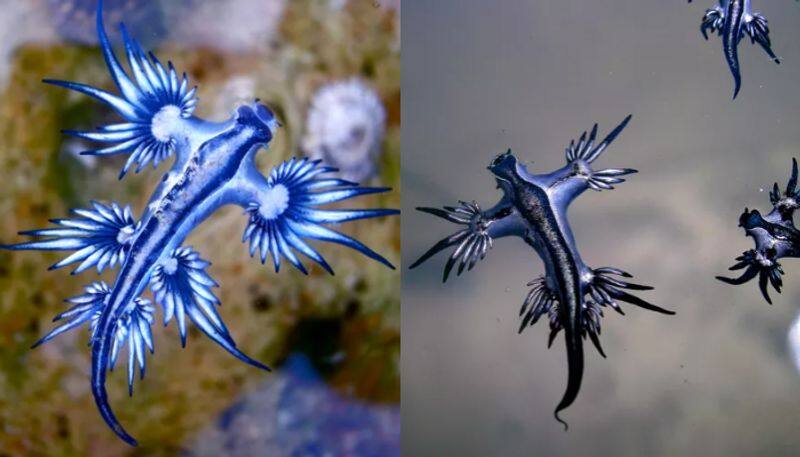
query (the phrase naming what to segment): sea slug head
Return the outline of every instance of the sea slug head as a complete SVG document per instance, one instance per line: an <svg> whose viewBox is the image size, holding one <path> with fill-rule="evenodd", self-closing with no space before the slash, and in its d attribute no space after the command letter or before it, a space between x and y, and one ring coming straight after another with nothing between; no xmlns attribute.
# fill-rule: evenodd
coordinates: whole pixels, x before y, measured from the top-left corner
<svg viewBox="0 0 800 457"><path fill-rule="evenodd" d="M488 167L488 168L500 182L513 183L519 175L517 168L518 162L510 148L505 152L495 157Z"/></svg>
<svg viewBox="0 0 800 457"><path fill-rule="evenodd" d="M750 210L746 208L740 216L739 221L739 226L743 228L747 231L757 228L762 226L764 221L763 218L758 210Z"/></svg>
<svg viewBox="0 0 800 457"><path fill-rule="evenodd" d="M235 118L238 125L246 126L254 130L257 142L265 144L269 143L273 137L274 133L281 125L278 121L273 111L265 105L259 102L259 100L255 100L251 105L242 105L237 109Z"/></svg>
<svg viewBox="0 0 800 457"><path fill-rule="evenodd" d="M755 243L755 251L758 255L756 259L760 262L762 266L771 266L773 261L778 258L785 257L788 253L796 251L795 242L796 239L792 232L797 232L793 227L784 225L782 222L771 222L767 220L756 210L746 210L740 217L739 225L744 228L746 235L752 237Z"/></svg>

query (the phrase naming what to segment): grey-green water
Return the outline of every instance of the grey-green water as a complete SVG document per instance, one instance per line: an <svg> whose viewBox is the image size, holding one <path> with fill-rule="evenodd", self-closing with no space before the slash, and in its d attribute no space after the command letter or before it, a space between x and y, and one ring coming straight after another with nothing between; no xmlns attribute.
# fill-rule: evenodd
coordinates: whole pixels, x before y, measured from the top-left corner
<svg viewBox="0 0 800 457"><path fill-rule="evenodd" d="M520 241L500 240L474 271L441 285L443 258L404 274L402 295L403 449L410 456L558 455L673 456L796 455L800 440L800 378L787 354L786 331L800 309L800 263L786 259L786 288L768 307L753 284L734 288L715 280L741 252L753 246L736 224L743 207L770 209L766 190L775 180L785 186L793 156L800 155L798 84L800 73L800 5L790 1L760 0L752 4L770 20L774 50L785 60L779 67L746 40L740 46L743 86L738 99L732 103L732 83L717 36L704 42L698 28L704 11L713 1L570 0L489 2L467 1L406 2L404 10L403 109L403 258L406 266L454 226L413 210L414 206L452 204L461 197L492 205L499 195L485 166L509 146L538 172L562 166L564 148L597 121L606 133L631 112L634 120L600 160L600 166L632 167L641 171L613 191L583 195L571 208L570 218L584 261L593 266L612 265L634 273L638 281L657 287L644 296L679 313L671 318L628 306L626 317L607 311L602 335L607 361L589 348L583 389L575 404L562 414L571 424L567 434L551 415L566 386L566 364L562 342L546 350L547 324L541 322L518 336L518 311L530 280L543 272L540 260Z"/></svg>

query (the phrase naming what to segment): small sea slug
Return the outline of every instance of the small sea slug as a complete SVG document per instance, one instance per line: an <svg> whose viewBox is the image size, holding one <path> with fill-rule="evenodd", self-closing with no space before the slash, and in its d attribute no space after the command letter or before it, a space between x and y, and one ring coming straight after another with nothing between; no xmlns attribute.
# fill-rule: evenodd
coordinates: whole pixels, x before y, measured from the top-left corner
<svg viewBox="0 0 800 457"><path fill-rule="evenodd" d="M103 56L120 95L75 82L48 80L44 82L86 94L111 106L124 120L89 131L66 132L107 146L83 153L98 156L129 154L119 176L174 157L173 165L164 176L138 220L129 206L92 202L90 208L73 210L75 218L53 219L55 227L21 233L35 240L0 247L13 250L75 251L50 268L74 267L73 273L120 268L113 283L95 282L85 287L85 293L66 301L74 306L54 319L62 324L40 340L35 347L88 322L91 330L91 389L101 416L118 436L133 446L137 442L120 426L109 404L105 385L107 372L127 348L128 389L132 392L136 368L144 377L146 353L155 350L151 326L155 320L155 306L141 295L150 287L156 305L162 308L164 325L174 320L185 344L188 321L234 356L255 367L269 369L240 351L218 312L219 299L211 292L218 285L207 273L208 262L192 247L182 245L187 236L217 209L229 204L241 206L249 220L242 240L248 243L251 256L258 253L262 264L270 257L277 272L284 260L306 273L300 254L333 274L332 268L307 241L316 240L345 245L393 269L386 259L356 240L325 226L356 220L398 214L393 209L319 209L323 205L363 195L386 192L390 189L365 187L332 175L337 170L310 159L291 159L275 167L266 177L256 168L255 155L268 145L279 124L272 111L258 101L238 107L231 119L216 124L191 115L198 100L185 75L180 77L170 62L164 67L152 53L146 54L120 25L130 72L124 71L103 28L102 3L98 5L96 25Z"/></svg>
<svg viewBox="0 0 800 457"><path fill-rule="evenodd" d="M730 267L730 270L745 270L739 278L716 277L720 280L729 284L739 285L758 277L759 288L765 300L771 305L772 301L768 292L770 284L779 294L783 284L782 280L783 270L778 260L782 258L800 257L800 233L793 223L794 212L800 207L800 191L797 187L798 181L798 167L796 159L793 158L791 175L784 192L780 192L779 185L775 183L769 195L773 208L765 217L757 210L750 210L746 208L739 218L739 226L744 229L746 236L752 237L755 243L755 248L745 252L736 259L737 263Z"/></svg>
<svg viewBox="0 0 800 457"><path fill-rule="evenodd" d="M775 63L780 64L780 60L772 51L767 18L752 10L750 0L719 0L719 4L707 10L701 23L700 30L704 38L708 41L708 32L717 33L722 39L723 49L726 60L734 80L734 100L738 94L741 86L741 73L738 55L738 45L746 33L753 44L758 43L762 48Z"/></svg>
<svg viewBox="0 0 800 457"><path fill-rule="evenodd" d="M623 176L637 172L627 168L593 169L592 165L626 126L630 120L630 115L602 141L597 142L597 124L589 134L584 133L577 142L573 141L566 150L566 166L550 173L534 174L509 150L495 158L488 167L503 194L500 201L486 211L476 203L462 202L456 207L417 209L460 225L461 229L438 242L410 267L414 268L439 252L455 246L444 267L443 281L447 279L455 267L457 275L472 269L487 253L497 238L519 237L536 252L544 264L545 274L528 284L533 287L525 299L520 311L521 323L520 332L547 314L550 324L549 346L560 331L564 330L568 367L567 389L555 410L555 418L565 424L558 414L573 403L580 390L584 366L583 340L589 338L603 357L604 353L599 341L600 323L604 307L610 307L621 314L620 301L665 314L675 313L651 304L627 291L648 291L652 287L626 282L632 276L621 269L609 267L591 268L581 260L567 217L567 211L571 202L588 189L598 191L607 190L624 181Z"/></svg>

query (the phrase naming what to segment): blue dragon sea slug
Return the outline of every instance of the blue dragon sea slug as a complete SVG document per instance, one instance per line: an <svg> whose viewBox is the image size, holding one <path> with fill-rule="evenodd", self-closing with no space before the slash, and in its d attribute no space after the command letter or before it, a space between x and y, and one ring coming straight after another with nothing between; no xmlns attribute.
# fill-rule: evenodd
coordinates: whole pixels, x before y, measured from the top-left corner
<svg viewBox="0 0 800 457"><path fill-rule="evenodd" d="M186 76L179 77L172 64L162 65L152 53L145 54L138 43L127 35L124 25L120 26L131 73L126 73L112 49L102 21L102 3L98 4L96 25L103 56L120 95L75 82L48 80L44 82L86 94L111 106L124 120L89 131L65 132L106 146L84 153L99 156L129 154L119 178L133 168L137 172L150 163L155 167L174 155L174 163L159 184L138 220L128 206L92 202L90 208L73 210L76 217L52 220L56 227L23 232L35 240L0 247L15 250L74 251L50 269L74 266L73 275L92 268L98 271L121 267L112 285L97 281L87 286L83 295L66 300L73 306L54 319L62 323L33 346L38 346L65 332L88 323L91 330L91 389L100 414L116 434L132 446L137 443L117 421L108 401L105 384L107 371L112 368L127 345L128 386L131 395L136 367L144 377L146 353L155 349L151 327L155 318L153 304L141 296L149 285L155 303L162 308L164 325L175 320L185 344L187 320L238 359L268 371L266 366L244 354L237 346L216 309L220 302L211 290L218 285L206 271L209 264L191 247L181 245L187 236L218 208L230 204L242 206L249 220L242 240L249 243L251 257L258 252L263 264L270 256L277 272L284 260L306 273L300 253L332 274L333 270L308 240L319 240L344 245L392 268L387 260L358 241L324 225L398 214L396 209L319 209L320 205L346 200L357 196L385 192L390 189L363 187L330 174L337 170L307 159L292 159L279 165L265 177L256 167L255 156L262 147L267 148L279 124L271 110L256 100L253 104L238 107L231 119L217 124L191 115L196 104L196 88L189 88Z"/></svg>
<svg viewBox="0 0 800 457"><path fill-rule="evenodd" d="M762 48L775 63L780 64L780 60L772 51L767 18L759 13L752 11L751 0L718 0L719 4L707 10L701 23L700 30L705 39L708 40L708 31L715 32L722 38L723 50L729 68L734 80L734 100L738 94L741 86L741 73L738 55L738 45L746 33L753 44L758 43Z"/></svg>
<svg viewBox="0 0 800 457"><path fill-rule="evenodd" d="M454 267L457 275L472 269L487 253L497 238L517 236L534 249L544 263L545 274L529 283L533 287L525 299L520 312L521 321L520 332L537 322L542 315L547 314L550 322L549 347L560 331L564 329L568 366L568 380L566 390L555 410L555 418L565 425L558 414L573 403L579 393L584 369L583 339L589 338L603 357L604 353L599 341L600 323L604 307L609 306L624 315L617 301L625 302L650 310L666 314L675 314L631 294L628 290L645 291L653 288L621 280L633 276L620 269L610 267L590 268L581 259L567 219L567 211L571 202L589 188L597 191L613 189L614 185L624 181L623 176L637 172L627 168L593 169L592 165L626 126L631 117L629 116L601 142L597 142L597 124L588 136L585 131L577 142L573 141L566 150L567 164L558 170L544 174L532 174L510 150L496 157L488 167L502 192L501 200L488 210L483 211L477 203L460 202L458 207L431 208L423 207L419 210L463 226L460 230L438 242L410 267L415 268L437 253L455 246L444 267L443 281L447 280Z"/></svg>
<svg viewBox="0 0 800 457"><path fill-rule="evenodd" d="M800 257L800 233L793 223L794 212L800 207L800 191L797 187L798 181L798 167L796 159L793 158L791 176L783 193L775 182L770 194L770 201L773 206L772 210L764 216L757 210L750 210L746 208L739 218L739 226L744 229L746 236L752 237L756 247L745 252L736 259L737 263L730 267L730 271L745 270L740 277L734 278L719 276L716 278L728 284L739 285L758 277L760 291L767 302L772 303L768 290L770 284L779 294L781 291L783 270L778 260L782 258Z"/></svg>

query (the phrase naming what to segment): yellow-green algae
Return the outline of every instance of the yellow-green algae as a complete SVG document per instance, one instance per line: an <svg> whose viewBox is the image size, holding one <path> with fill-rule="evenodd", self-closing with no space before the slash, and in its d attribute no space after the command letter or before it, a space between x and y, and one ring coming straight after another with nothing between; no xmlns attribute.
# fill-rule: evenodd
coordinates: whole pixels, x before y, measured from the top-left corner
<svg viewBox="0 0 800 457"><path fill-rule="evenodd" d="M274 377L242 364L195 331L191 331L187 350L182 350L175 327L153 326L159 349L149 361L147 378L136 386L134 399L127 398L124 376L112 373L109 383L111 401L122 423L141 441L139 448L128 447L107 429L95 410L88 383L89 364L88 331L71 332L32 352L29 348L51 325L50 318L64 309L63 299L80 293L82 286L99 278L91 271L75 277L64 270L47 272L59 253L0 253L0 456L62 456L173 455L241 393ZM320 249L337 272L333 278L314 265L308 277L288 267L278 273L250 258L240 240L247 219L238 208L227 208L207 221L186 241L213 263L209 271L220 284L221 312L239 346L255 358L278 367L290 351L314 346L314 333L298 331L305 323L323 320L339 322L330 352L340 354L322 370L328 381L342 393L373 401L399 403L399 274L343 248L322 245ZM274 109L284 123L268 153L260 155L265 168L298 153L306 108L314 90L325 82L357 75L374 85L387 108L388 124L380 175L373 184L393 186L393 193L360 199L363 207L399 207L400 135L399 40L395 12L382 10L369 0L349 2L341 11L331 12L325 1L288 1L280 33L267 54L227 55L208 49L164 47L157 54L170 58L200 86L198 116L208 116L216 93L230 76L247 75L256 81L257 95ZM86 205L89 199L129 203L139 213L163 170L147 170L117 182L120 159L99 159L95 168L87 169L63 151L66 139L59 131L66 128L88 129L113 113L91 99L40 83L45 76L77 81L112 89L98 48L32 45L20 47L13 56L12 71L0 101L0 241L18 241L16 231L47 226L47 219L66 216L69 208ZM399 263L399 217L353 223L341 228ZM100 276L110 282L114 273Z"/></svg>

